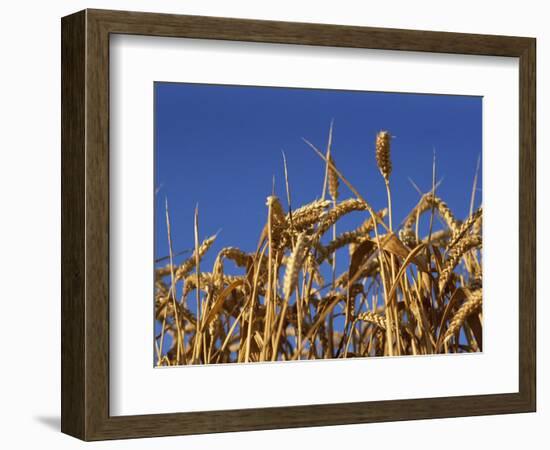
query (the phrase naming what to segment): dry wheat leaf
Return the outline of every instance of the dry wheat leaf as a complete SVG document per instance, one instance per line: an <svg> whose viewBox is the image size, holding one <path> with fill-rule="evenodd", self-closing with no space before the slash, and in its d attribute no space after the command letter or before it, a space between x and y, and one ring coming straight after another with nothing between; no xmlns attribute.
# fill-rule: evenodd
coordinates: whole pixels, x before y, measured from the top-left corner
<svg viewBox="0 0 550 450"><path fill-rule="evenodd" d="M400 257L406 260L411 251L408 247L404 245L401 241L394 233L390 233L383 239L381 245L383 249ZM425 259L420 256L422 255L415 255L412 260L417 267L424 272L429 272L429 267Z"/></svg>
<svg viewBox="0 0 550 450"><path fill-rule="evenodd" d="M221 309L223 305L225 298L229 296L233 291L235 289L245 283L243 279L239 279L232 283L223 290L219 295L216 300L214 304L208 313L206 319L205 319L203 328L207 327L212 321L216 315Z"/></svg>
<svg viewBox="0 0 550 450"><path fill-rule="evenodd" d="M388 294L388 298L391 300L399 284L399 282L409 264L417 259L419 252L425 248L425 244L421 244L414 248L405 259L397 275L396 275L394 283L389 293Z"/></svg>
<svg viewBox="0 0 550 450"><path fill-rule="evenodd" d="M469 316L466 320L473 334L479 348L479 351L482 351L483 334L482 329L482 325L478 314L474 314Z"/></svg>
<svg viewBox="0 0 550 450"><path fill-rule="evenodd" d="M348 275L348 285L352 285L355 280L355 276L358 274L363 262L368 258L374 249L376 244L372 241L366 240L358 245L352 255Z"/></svg>

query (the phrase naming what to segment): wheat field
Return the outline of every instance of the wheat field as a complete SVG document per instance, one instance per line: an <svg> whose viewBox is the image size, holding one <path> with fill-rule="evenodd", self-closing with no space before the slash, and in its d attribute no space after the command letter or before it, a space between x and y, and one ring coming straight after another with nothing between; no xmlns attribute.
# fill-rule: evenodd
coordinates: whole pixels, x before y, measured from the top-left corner
<svg viewBox="0 0 550 450"><path fill-rule="evenodd" d="M195 211L193 254L179 265L174 263L169 209L166 204L167 239L169 246L168 264L155 268L155 317L160 330L155 339L156 365L161 366L231 363L478 352L482 349L482 207L473 209L477 175L471 192L465 192L463 197L471 203L469 216L458 218L438 195L435 172L431 191L422 194L399 225L393 221L391 182L392 167L391 148L392 135L387 131L379 131L372 145L372 163L377 165L387 193L387 206L376 211L339 169L331 152L332 125L326 149L322 151L304 139L325 169L321 198L297 207L292 204L292 186L284 159L286 198L268 195L265 206L265 221L256 251L246 252L237 247L226 247L219 250L212 266L207 268L201 262L206 253L211 251L217 235L201 240L198 207ZM340 230L339 220L352 212L364 214L364 221L356 229ZM226 273L223 265L229 260L241 270L239 275ZM428 217L428 232L421 235L420 217ZM353 195L342 199L344 189ZM442 225L434 232L435 223Z"/></svg>

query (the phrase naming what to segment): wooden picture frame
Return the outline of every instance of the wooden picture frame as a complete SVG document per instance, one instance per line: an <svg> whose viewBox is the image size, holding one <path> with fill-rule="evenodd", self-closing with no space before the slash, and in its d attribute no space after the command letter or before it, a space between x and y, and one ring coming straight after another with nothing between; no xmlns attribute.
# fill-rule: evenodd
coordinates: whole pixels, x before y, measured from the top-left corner
<svg viewBox="0 0 550 450"><path fill-rule="evenodd" d="M62 432L86 440L129 438L314 426L526 412L535 411L536 403L536 169L535 78L536 42L534 38L513 37L252 20L99 10L87 10L62 18L62 352ZM109 416L109 35L118 33L157 36L375 49L515 57L519 58L520 101L518 106L520 130L519 149L520 184L519 195L519 393L365 402L132 416Z"/></svg>

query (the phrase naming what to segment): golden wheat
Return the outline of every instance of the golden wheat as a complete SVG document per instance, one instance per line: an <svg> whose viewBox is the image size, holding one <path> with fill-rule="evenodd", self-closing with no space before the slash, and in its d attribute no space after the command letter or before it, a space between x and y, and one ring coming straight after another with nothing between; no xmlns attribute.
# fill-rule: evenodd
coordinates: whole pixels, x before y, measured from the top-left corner
<svg viewBox="0 0 550 450"><path fill-rule="evenodd" d="M286 159L283 153L288 207L286 211L276 195L267 196L268 211L257 249L252 252L233 246L221 248L215 256L211 272L204 270L202 260L215 243L216 235L198 243L198 219L195 215L195 249L189 258L176 266L170 249L171 264L155 269L155 317L162 329L155 341L158 365L203 364L309 359L431 354L435 352L481 352L480 326L482 302L482 206L461 222L446 202L432 191L423 195L398 226L393 227L390 182L392 167L390 147L391 136L388 131L378 132L375 141L376 164L384 180L387 193L387 206L375 211L335 164L331 151L332 124L325 156L306 140L326 165L322 197L292 210ZM437 214L442 220L441 229L432 229L422 238L419 217L426 213ZM352 212L361 218L360 226L346 230L342 219ZM356 197L340 199L340 180ZM341 249L348 249L342 257L334 258ZM168 350L163 344L165 338L171 340ZM324 199L326 189L332 200Z"/></svg>
<svg viewBox="0 0 550 450"><path fill-rule="evenodd" d="M449 341L461 328L468 317L480 309L482 305L482 290L477 290L471 294L470 298L462 305L456 313L451 320L448 328L444 336L443 341L445 343Z"/></svg>
<svg viewBox="0 0 550 450"><path fill-rule="evenodd" d="M376 137L375 151L376 159L378 167L386 182L389 182L389 178L392 170L392 165L390 155L390 143L391 137L388 131L380 131Z"/></svg>

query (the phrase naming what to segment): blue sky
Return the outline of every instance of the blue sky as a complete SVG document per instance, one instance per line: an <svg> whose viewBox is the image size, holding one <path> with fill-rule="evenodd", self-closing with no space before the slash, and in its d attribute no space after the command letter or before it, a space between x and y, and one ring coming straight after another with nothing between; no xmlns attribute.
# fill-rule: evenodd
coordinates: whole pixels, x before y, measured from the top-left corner
<svg viewBox="0 0 550 450"><path fill-rule="evenodd" d="M273 175L275 179L275 192L286 206L286 199L281 149L286 153L294 208L321 196L325 164L302 140L302 136L324 150L330 123L334 119L333 154L338 168L376 209L386 207L385 187L376 165L374 154L374 141L377 132L385 128L395 137L392 142L393 171L391 178L394 224L399 223L420 198L408 179L410 178L424 191L431 189L433 152L435 148L437 163L437 179L444 179L437 191L460 219L468 215L471 189L477 161L482 151L482 97L465 96L387 93L354 91L212 85L160 82L155 84L155 209L155 258L168 255L164 209L165 197L169 202L174 252L193 248L193 214L195 205L199 203L201 239L222 230L203 267L209 269L218 250L226 246L237 246L248 251L254 251L267 214L266 197L271 194ZM338 223L342 231L359 223L364 217L357 213ZM345 186L341 186L341 200L352 196ZM476 204L482 202L479 191Z"/></svg>

